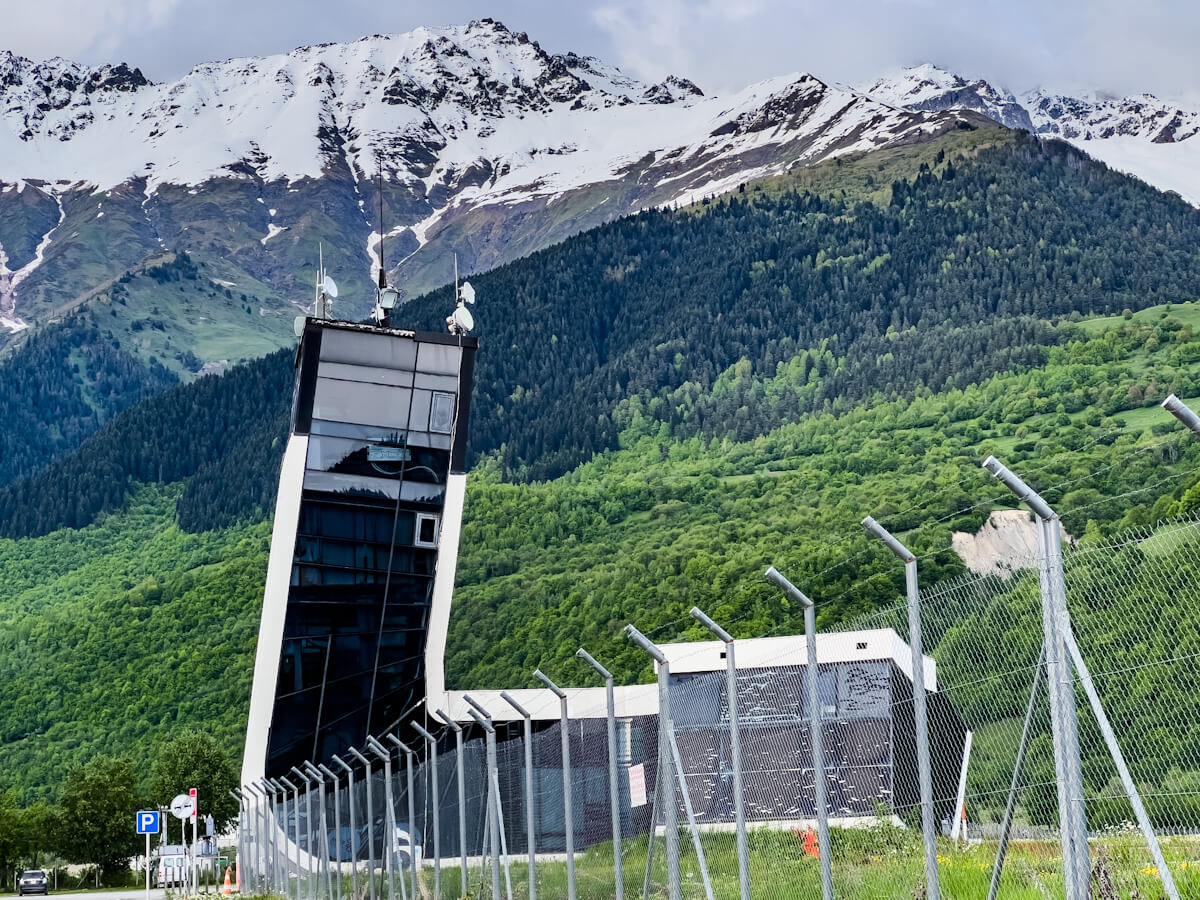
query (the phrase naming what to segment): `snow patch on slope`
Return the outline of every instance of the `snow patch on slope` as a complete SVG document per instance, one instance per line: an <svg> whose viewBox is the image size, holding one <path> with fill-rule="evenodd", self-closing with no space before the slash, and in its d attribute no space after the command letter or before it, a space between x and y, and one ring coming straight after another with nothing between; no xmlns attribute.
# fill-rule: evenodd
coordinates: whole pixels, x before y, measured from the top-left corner
<svg viewBox="0 0 1200 900"><path fill-rule="evenodd" d="M57 203L59 211L59 220L48 232L44 234L35 249L34 259L15 271L8 269L8 257L0 245L0 326L8 329L11 334L28 328L29 324L16 315L16 289L43 261L55 233L65 218L65 210L60 198L51 193Z"/></svg>
<svg viewBox="0 0 1200 900"><path fill-rule="evenodd" d="M264 245L279 234L287 230L287 226L279 226L271 222L268 226L268 234L260 239L260 243Z"/></svg>

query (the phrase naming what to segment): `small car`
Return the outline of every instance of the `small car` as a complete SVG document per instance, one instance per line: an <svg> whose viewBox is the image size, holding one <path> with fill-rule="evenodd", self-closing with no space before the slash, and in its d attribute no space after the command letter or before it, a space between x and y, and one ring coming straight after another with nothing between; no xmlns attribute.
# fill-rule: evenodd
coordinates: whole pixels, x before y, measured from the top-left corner
<svg viewBox="0 0 1200 900"><path fill-rule="evenodd" d="M46 873L42 870L29 870L21 873L18 884L19 897L28 894L38 894L49 895L49 880Z"/></svg>

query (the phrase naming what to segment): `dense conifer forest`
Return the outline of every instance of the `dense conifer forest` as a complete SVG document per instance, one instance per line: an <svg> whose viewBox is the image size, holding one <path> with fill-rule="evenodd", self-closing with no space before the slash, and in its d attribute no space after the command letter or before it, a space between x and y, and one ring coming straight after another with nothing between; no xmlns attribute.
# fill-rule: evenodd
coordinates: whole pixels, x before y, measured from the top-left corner
<svg viewBox="0 0 1200 900"><path fill-rule="evenodd" d="M66 321L37 332L0 366L0 424L0 485L31 475L59 455L75 448L115 414L177 382L175 377L158 363L144 363L121 349L117 342L77 316Z"/></svg>

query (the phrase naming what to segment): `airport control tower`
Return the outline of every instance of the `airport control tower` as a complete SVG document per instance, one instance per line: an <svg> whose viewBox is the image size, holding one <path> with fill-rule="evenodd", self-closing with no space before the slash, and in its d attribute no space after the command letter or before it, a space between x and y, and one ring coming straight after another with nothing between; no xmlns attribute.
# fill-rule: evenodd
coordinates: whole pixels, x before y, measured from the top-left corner
<svg viewBox="0 0 1200 900"><path fill-rule="evenodd" d="M428 696L444 691L443 662L464 501L467 427L476 341L450 320L451 334L416 332L387 327L385 314L380 326L335 321L317 316L296 320L301 339L297 354L291 430L281 469L256 660L242 775L243 784L281 775L304 760L322 762L412 716Z"/></svg>

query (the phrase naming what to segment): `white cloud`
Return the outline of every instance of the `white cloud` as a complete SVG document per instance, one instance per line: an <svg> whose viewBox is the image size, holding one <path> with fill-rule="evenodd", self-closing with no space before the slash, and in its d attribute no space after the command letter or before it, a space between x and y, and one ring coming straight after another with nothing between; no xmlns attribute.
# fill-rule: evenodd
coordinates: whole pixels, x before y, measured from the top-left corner
<svg viewBox="0 0 1200 900"><path fill-rule="evenodd" d="M107 58L125 46L135 45L150 32L168 23L179 4L176 0L41 0L15 13L6 13L2 40L5 48L34 59L61 56L72 59L95 57Z"/></svg>

